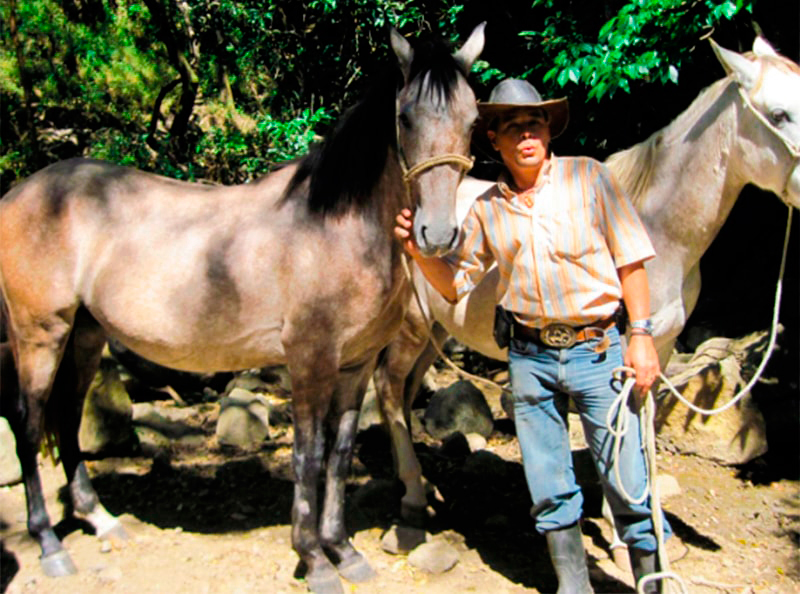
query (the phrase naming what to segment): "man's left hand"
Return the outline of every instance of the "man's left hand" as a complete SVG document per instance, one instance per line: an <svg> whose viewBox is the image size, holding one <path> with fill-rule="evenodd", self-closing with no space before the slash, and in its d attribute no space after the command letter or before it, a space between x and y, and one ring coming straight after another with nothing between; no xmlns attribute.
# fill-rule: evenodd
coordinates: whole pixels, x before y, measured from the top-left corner
<svg viewBox="0 0 800 594"><path fill-rule="evenodd" d="M659 361L652 336L644 334L634 334L629 337L627 349L625 355L625 365L634 369L636 382L634 388L634 392L638 407L642 404L647 393L651 386L658 377L660 370Z"/></svg>

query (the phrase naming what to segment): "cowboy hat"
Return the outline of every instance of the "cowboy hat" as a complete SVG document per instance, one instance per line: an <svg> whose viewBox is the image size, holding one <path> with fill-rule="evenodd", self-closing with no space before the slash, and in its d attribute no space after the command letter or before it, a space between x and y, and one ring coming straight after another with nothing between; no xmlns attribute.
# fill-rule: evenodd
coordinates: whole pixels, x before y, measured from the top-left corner
<svg viewBox="0 0 800 594"><path fill-rule="evenodd" d="M484 136L495 118L506 111L522 108L538 108L547 112L551 138L559 136L565 130L569 117L569 106L566 98L543 100L539 92L527 81L519 79L506 79L495 86L487 102L479 102L478 107L480 118L476 133Z"/></svg>

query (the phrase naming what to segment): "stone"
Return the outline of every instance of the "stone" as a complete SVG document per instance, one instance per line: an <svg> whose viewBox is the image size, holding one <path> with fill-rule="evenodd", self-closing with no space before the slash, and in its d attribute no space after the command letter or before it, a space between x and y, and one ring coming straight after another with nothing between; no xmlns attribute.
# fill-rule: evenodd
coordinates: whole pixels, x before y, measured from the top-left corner
<svg viewBox="0 0 800 594"><path fill-rule="evenodd" d="M22 475L21 468L16 453L16 442L12 431L6 419L0 416L0 486L4 486L16 484L22 480Z"/></svg>
<svg viewBox="0 0 800 594"><path fill-rule="evenodd" d="M269 422L270 408L268 400L264 397L240 388L234 388L228 395L220 401L220 412L216 428L216 435L218 442L222 445L235 446L247 450L258 449L270 435L270 427Z"/></svg>
<svg viewBox="0 0 800 594"><path fill-rule="evenodd" d="M492 413L483 393L469 381L460 380L447 387L436 391L431 398L424 415L424 423L426 431L436 439L443 439L454 433L458 432L463 434L476 433L488 438L493 430L494 424Z"/></svg>
<svg viewBox="0 0 800 594"><path fill-rule="evenodd" d="M659 442L681 453L693 454L725 464L743 464L765 453L768 449L765 420L749 392L735 405L718 414L706 415L693 411L662 386L659 393L655 424ZM673 356L664 373L684 398L703 409L717 409L728 403L747 382L763 356L768 340L768 332L761 331L736 339L718 337L707 340L698 346L694 354Z"/></svg>
<svg viewBox="0 0 800 594"><path fill-rule="evenodd" d="M374 382L370 380L363 400L359 415L358 428L359 432L364 431L374 425L382 425L383 422L378 401Z"/></svg>
<svg viewBox="0 0 800 594"><path fill-rule="evenodd" d="M136 436L132 424L133 404L119 373L115 361L104 358L88 390L84 401L79 432L79 441L81 449L84 453L96 454L136 443Z"/></svg>
<svg viewBox="0 0 800 594"><path fill-rule="evenodd" d="M422 544L414 549L408 556L408 563L414 567L435 575L443 573L451 569L459 562L459 555L453 546L442 540L436 540Z"/></svg>
<svg viewBox="0 0 800 594"><path fill-rule="evenodd" d="M422 544L429 541L431 537L428 533L421 529L408 526L393 525L381 538L381 546L382 550L390 554L407 554Z"/></svg>
<svg viewBox="0 0 800 594"><path fill-rule="evenodd" d="M469 446L470 451L474 453L474 452L478 451L483 450L487 447L487 440L484 436L477 433L469 433L465 435Z"/></svg>

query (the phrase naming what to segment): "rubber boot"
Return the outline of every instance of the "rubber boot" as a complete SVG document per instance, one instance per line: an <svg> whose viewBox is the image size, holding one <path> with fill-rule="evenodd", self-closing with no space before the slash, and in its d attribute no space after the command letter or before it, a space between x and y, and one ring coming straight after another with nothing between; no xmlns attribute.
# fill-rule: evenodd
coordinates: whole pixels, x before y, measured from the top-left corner
<svg viewBox="0 0 800 594"><path fill-rule="evenodd" d="M629 552L635 583L638 587L639 580L644 576L658 571L657 553L634 548L629 548ZM661 584L661 580L655 580L646 584L643 591L647 594L658 594L662 592Z"/></svg>
<svg viewBox="0 0 800 594"><path fill-rule="evenodd" d="M580 526L576 524L569 527L551 531L546 533L549 554L558 578L559 586L556 594L593 594L593 590L590 584L586 556L582 542Z"/></svg>

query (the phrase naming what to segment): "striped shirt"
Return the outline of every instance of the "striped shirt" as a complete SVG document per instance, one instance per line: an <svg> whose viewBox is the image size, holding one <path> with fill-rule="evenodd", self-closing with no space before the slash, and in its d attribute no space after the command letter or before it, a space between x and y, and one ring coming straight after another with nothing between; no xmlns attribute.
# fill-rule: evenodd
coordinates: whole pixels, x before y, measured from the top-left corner
<svg viewBox="0 0 800 594"><path fill-rule="evenodd" d="M623 294L617 268L652 258L655 254L648 235L632 205L604 164L587 157L560 157L551 156L549 170L535 188L516 195L501 181L475 200L463 223L463 238L459 248L445 259L455 268L455 286L459 299L476 286L495 261L499 267L498 303L514 313L519 322L539 329L555 321L577 326L589 324L614 314Z"/></svg>

